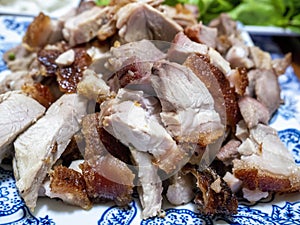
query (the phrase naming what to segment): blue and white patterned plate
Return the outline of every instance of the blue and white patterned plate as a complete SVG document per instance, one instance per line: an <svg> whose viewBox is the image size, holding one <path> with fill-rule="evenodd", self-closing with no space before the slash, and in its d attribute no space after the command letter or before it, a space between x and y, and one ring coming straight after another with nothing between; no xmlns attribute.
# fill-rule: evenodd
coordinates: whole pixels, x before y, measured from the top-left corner
<svg viewBox="0 0 300 225"><path fill-rule="evenodd" d="M71 206L64 204L58 200L43 198L39 199L35 211L31 212L25 205L23 201L18 194L12 172L2 166L0 169L0 225L28 225L26 224L47 225L84 224L94 225L123 224L157 225L176 224L180 225L189 224L189 225L196 224L268 224L272 225L287 224L300 224L300 193L287 194L283 195L274 195L260 202L251 205L240 202L237 214L229 218L219 217L205 217L198 213L194 206L190 204L175 208L164 203L163 208L167 210L165 218L159 218L144 220L140 218L141 212L139 202L136 198L127 209L117 207L110 204L95 205L91 210L87 211ZM300 83L294 73L292 68L288 68L286 74L280 77L280 82L282 90L282 98L284 102L272 119L270 124L278 130L280 138L294 155L296 163L300 165ZM4 52L14 46L21 42L21 38L30 22L33 19L29 17L11 16L0 16L0 57L1 59ZM0 78L5 75L6 65L0 60ZM278 57L278 54L274 54L273 57Z"/></svg>

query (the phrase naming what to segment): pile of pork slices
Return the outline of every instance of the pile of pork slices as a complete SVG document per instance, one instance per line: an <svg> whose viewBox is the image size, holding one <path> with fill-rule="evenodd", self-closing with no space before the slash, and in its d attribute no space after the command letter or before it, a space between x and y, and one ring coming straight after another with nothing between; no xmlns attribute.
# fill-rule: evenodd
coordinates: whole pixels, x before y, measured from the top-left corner
<svg viewBox="0 0 300 225"><path fill-rule="evenodd" d="M31 23L20 45L8 51L4 57L11 72L1 79L0 95L0 156L3 163L11 160L17 187L27 206L34 210L39 195L62 199L64 202L88 209L95 203L111 201L123 207L131 203L134 193L138 192L142 210L142 219L161 215L163 197L176 206L193 201L201 213L208 215L236 213L238 204L237 196L242 196L250 201L256 201L274 192L291 192L300 190L300 169L296 165L291 154L281 142L275 130L268 125L268 121L281 103L278 76L284 73L291 60L290 53L281 59L272 60L270 54L254 46L246 46L235 23L224 14L206 26L196 21L197 13L193 7L179 5L172 7L162 5L160 1L123 1L111 1L110 6L100 7L91 1L84 2L63 17L55 20L41 13ZM212 163L206 161L207 157L214 159Z"/></svg>

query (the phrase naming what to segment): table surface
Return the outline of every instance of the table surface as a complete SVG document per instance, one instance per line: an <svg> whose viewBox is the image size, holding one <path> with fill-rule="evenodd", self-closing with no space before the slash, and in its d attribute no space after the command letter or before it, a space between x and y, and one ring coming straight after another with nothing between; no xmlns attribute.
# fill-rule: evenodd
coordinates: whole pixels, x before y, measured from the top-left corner
<svg viewBox="0 0 300 225"><path fill-rule="evenodd" d="M291 52L292 54L292 65L294 69L295 73L298 77L300 80L300 38L298 37L273 37L274 42L279 46L283 53Z"/></svg>

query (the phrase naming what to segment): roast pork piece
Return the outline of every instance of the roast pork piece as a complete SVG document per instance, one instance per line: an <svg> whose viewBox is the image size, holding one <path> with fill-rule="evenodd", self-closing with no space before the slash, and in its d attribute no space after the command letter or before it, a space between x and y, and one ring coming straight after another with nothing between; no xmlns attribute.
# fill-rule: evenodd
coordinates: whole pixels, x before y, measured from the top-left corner
<svg viewBox="0 0 300 225"><path fill-rule="evenodd" d="M47 44L51 44L56 42L62 40L62 36L61 29L62 24L58 21L52 21L50 17L42 13L40 13L33 21L29 26L23 38L23 44L25 44L26 48L30 49L31 50L36 50L46 45Z"/></svg>
<svg viewBox="0 0 300 225"><path fill-rule="evenodd" d="M133 63L148 62L152 62L165 58L165 54L157 48L154 44L156 42L152 42L148 40L140 40L142 41L137 41L121 45L122 46L116 47L112 47L110 50L111 56L108 60L107 64L105 66L109 69L114 73L119 70L123 67L127 66Z"/></svg>
<svg viewBox="0 0 300 225"><path fill-rule="evenodd" d="M8 145L10 145L16 137L33 123L40 117L44 114L46 108L41 105L35 100L19 91L11 91L13 92L8 92L4 94L0 95L0 118L1 116L0 125L1 129L0 130L0 163L4 156L5 156Z"/></svg>
<svg viewBox="0 0 300 225"><path fill-rule="evenodd" d="M116 15L118 19L116 25L119 30L119 36L124 39L125 42L129 42L138 41L144 39L153 40L172 41L173 37L180 31L182 31L182 27L162 13L156 9L149 5L141 2L134 3L130 3L123 7L118 11Z"/></svg>
<svg viewBox="0 0 300 225"><path fill-rule="evenodd" d="M134 186L133 181L135 176L131 170L130 170L125 162L129 163L130 153L126 146L122 145L122 143L117 140L103 129L100 122L102 116L98 113L92 113L94 114L89 114L84 117L82 123L82 131L85 141L85 156L84 154L85 162L80 167L84 175L84 179L86 183L86 190L89 197L93 202L100 202L113 201L118 205L127 205L132 200L133 186Z"/></svg>
<svg viewBox="0 0 300 225"><path fill-rule="evenodd" d="M145 96L142 91L134 91L126 89L120 89L115 99L106 102L106 104L102 104L101 108L103 115L103 122L102 122L104 129L119 140L125 145L142 152L147 152L153 155L153 162L158 165L158 167L168 173L170 173L180 166L180 162L183 162L185 158L188 159L188 155L186 151L178 147L175 141L161 123L159 115L155 113L156 109L160 110L160 105L156 98L152 96Z"/></svg>
<svg viewBox="0 0 300 225"><path fill-rule="evenodd" d="M33 210L35 207L39 188L52 166L65 150L73 135L79 130L81 118L86 114L87 100L84 98L76 94L65 94L50 106L45 115L41 118L32 126L16 139L14 143L15 151L15 156L13 162L14 175L16 179L16 185L27 206Z"/></svg>
<svg viewBox="0 0 300 225"><path fill-rule="evenodd" d="M300 191L300 167L296 165L292 155L280 140L277 134L277 131L267 125L259 124L251 129L250 132L249 138L244 141L238 149L238 150L242 155L240 159L233 160L233 172L234 176L243 181L243 187L253 191L258 190L264 192L283 192Z"/></svg>
<svg viewBox="0 0 300 225"><path fill-rule="evenodd" d="M66 203L73 205L77 205L85 209L90 209L92 206L92 204L88 197L86 190L86 184L82 174L70 168L65 167L61 165L54 168L53 172L50 173L51 178L50 179L50 189L52 190L47 193L51 198L58 198L62 199Z"/></svg>
<svg viewBox="0 0 300 225"><path fill-rule="evenodd" d="M140 184L137 189L138 191L142 207L143 206L142 217L145 218L156 216L160 214L162 203L162 194L163 188L161 179L158 174L158 169L157 165L153 164L151 155L147 153L138 151L132 149L131 152L132 157L138 169L138 175Z"/></svg>
<svg viewBox="0 0 300 225"><path fill-rule="evenodd" d="M254 69L250 71L249 71L248 75L249 79L249 85L246 90L250 96L256 96L256 99L264 105L265 105L268 110L270 115L272 115L277 109L280 105L281 101L280 94L280 88L277 75L275 74L273 70L259 69Z"/></svg>
<svg viewBox="0 0 300 225"><path fill-rule="evenodd" d="M268 109L261 103L255 99L251 97L247 96L245 96L240 99L238 103L240 111L246 123L248 128L252 128L256 126L260 123L267 124L270 118L270 115Z"/></svg>
<svg viewBox="0 0 300 225"><path fill-rule="evenodd" d="M213 142L221 136L224 131L224 127L221 122L219 114L215 111L213 98L204 84L190 69L184 66L166 61L161 61L154 64L152 71L151 79L152 85L162 105L162 111L160 114L163 123L169 132L180 142L190 142L200 144L204 146Z"/></svg>
<svg viewBox="0 0 300 225"><path fill-rule="evenodd" d="M204 214L207 215L223 214L228 215L233 214L237 212L238 202L236 197L233 193L230 188L224 180L212 169L208 168L202 171L198 170L195 166L187 165L183 168L183 172L187 174L190 173L196 178L196 184L197 186L195 194L196 194L194 201L197 206L199 211Z"/></svg>
<svg viewBox="0 0 300 225"><path fill-rule="evenodd" d="M66 20L63 30L62 30L64 38L68 41L69 45L73 46L87 42L96 37L99 29L107 22L107 18L106 17L111 9L109 7L103 8L101 8L96 6L88 10L84 11L77 15Z"/></svg>

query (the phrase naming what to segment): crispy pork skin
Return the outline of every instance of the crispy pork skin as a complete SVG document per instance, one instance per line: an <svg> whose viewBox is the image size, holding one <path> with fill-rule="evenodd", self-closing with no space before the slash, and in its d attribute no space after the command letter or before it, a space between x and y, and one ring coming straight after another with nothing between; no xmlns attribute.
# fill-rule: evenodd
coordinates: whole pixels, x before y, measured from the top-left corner
<svg viewBox="0 0 300 225"><path fill-rule="evenodd" d="M117 21L116 25L119 30L118 34L125 42L129 42L138 41L143 39L154 40L168 41L172 41L173 37L180 31L182 31L182 27L162 13L158 10L147 4L140 2L134 2L126 5L119 10L116 15L117 17Z"/></svg>
<svg viewBox="0 0 300 225"><path fill-rule="evenodd" d="M61 29L60 28L61 24L54 21L52 21L50 17L41 12L33 21L29 26L23 38L23 44L30 50L36 50L43 47L47 44L51 44L56 42L62 39Z"/></svg>
<svg viewBox="0 0 300 225"><path fill-rule="evenodd" d="M101 114L97 113L89 114L84 117L82 123L82 131L85 141L85 153L84 157L85 161L80 167L84 176L84 179L86 183L87 193L92 202L100 202L113 201L119 205L126 205L131 201L133 190L135 176L129 168L127 163L130 163L130 153L126 146L125 146L104 130L101 124Z"/></svg>
<svg viewBox="0 0 300 225"><path fill-rule="evenodd" d="M84 209L89 209L93 206L87 194L85 181L82 174L74 170L60 165L55 167L54 169L50 174L50 187L51 191L49 197L54 198L61 198L64 202L72 205L76 205L81 207Z"/></svg>
<svg viewBox="0 0 300 225"><path fill-rule="evenodd" d="M237 212L238 202L236 196L232 192L230 188L224 180L212 169L208 168L202 171L198 170L195 166L187 165L183 168L183 173L190 173L196 178L196 182L197 188L195 193L196 197L195 197L194 201L198 208L200 212L206 215L210 215L223 214L228 215L233 214Z"/></svg>
<svg viewBox="0 0 300 225"><path fill-rule="evenodd" d="M154 64L151 79L152 85L162 105L162 112L160 115L164 124L169 132L180 142L189 142L198 143L204 146L214 141L222 135L224 131L224 128L221 122L219 114L215 111L214 104L214 100L203 82L188 68L179 64L166 61L162 61Z"/></svg>
<svg viewBox="0 0 300 225"><path fill-rule="evenodd" d="M26 204L29 208L34 209L36 205L36 201L38 196L38 190L39 188L52 166L65 150L73 135L79 130L81 119L86 113L87 101L86 99L76 94L65 94L54 103L51 106L43 117L39 119L36 123L19 136L14 143L15 153L13 164L17 187Z"/></svg>
<svg viewBox="0 0 300 225"><path fill-rule="evenodd" d="M81 131L84 137L85 143L85 147L84 156L85 160L93 162L98 156L102 156L108 154L108 153L126 163L131 164L130 156L130 152L127 146L124 145L113 136L106 131L101 124L101 119L102 117L100 113L93 113L87 115L83 118L82 125L82 129Z"/></svg>
<svg viewBox="0 0 300 225"><path fill-rule="evenodd" d="M55 76L59 86L60 91L64 93L75 93L77 89L77 85L81 80L83 76L83 73L91 63L92 59L84 47L76 47L68 50L68 46L65 43L58 43L55 45L49 45L42 49L38 53L38 61L40 65L40 73L45 76Z"/></svg>
<svg viewBox="0 0 300 225"><path fill-rule="evenodd" d="M1 129L0 136L0 155L3 155L7 149L8 145L9 145L13 142L15 138L43 115L45 111L45 107L44 107L35 100L19 91L14 91L10 92L6 92L5 94L0 95L0 118L1 116L0 125ZM1 156L0 161L1 163L2 158Z"/></svg>
<svg viewBox="0 0 300 225"><path fill-rule="evenodd" d="M125 206L129 204L132 199L133 187L133 183L135 176L132 171L128 168L126 164L118 159L109 154L98 157L94 164L86 161L80 165L84 179L86 183L86 187L87 193L92 202L101 202L114 201L117 205L121 206Z"/></svg>

